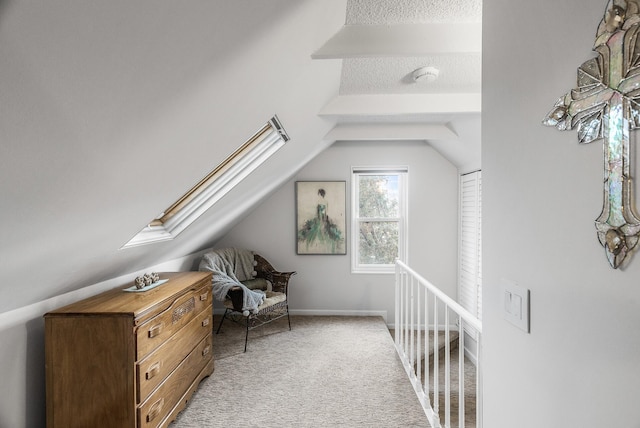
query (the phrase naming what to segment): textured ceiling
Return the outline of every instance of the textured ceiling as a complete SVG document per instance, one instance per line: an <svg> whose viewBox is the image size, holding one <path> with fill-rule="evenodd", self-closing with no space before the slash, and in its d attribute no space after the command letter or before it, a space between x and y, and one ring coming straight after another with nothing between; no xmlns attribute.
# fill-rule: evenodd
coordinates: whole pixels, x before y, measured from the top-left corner
<svg viewBox="0 0 640 428"><path fill-rule="evenodd" d="M346 24L388 24L413 23L474 22L481 22L482 0L476 0L355 0L349 0L347 5Z"/></svg>
<svg viewBox="0 0 640 428"><path fill-rule="evenodd" d="M471 93L480 92L481 84L481 54L465 54L463 55L437 55L426 57L363 58L348 58L343 60L340 94L345 95L361 94L422 93ZM412 77L413 70L423 66L431 66L440 70L438 78L433 82L421 81L416 83Z"/></svg>
<svg viewBox="0 0 640 428"><path fill-rule="evenodd" d="M344 58L340 90L340 95L369 94L450 93L479 93L481 84L481 54L462 54L447 53L421 57ZM445 23L481 23L482 0L349 0L347 4L346 25L440 24ZM433 82L414 82L411 76L412 71L423 66L431 66L440 70L439 77Z"/></svg>

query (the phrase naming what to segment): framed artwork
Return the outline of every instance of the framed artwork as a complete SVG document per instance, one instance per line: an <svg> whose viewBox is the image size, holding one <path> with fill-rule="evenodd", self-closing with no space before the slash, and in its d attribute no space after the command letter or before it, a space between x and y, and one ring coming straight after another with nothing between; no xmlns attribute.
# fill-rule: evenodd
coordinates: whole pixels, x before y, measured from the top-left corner
<svg viewBox="0 0 640 428"><path fill-rule="evenodd" d="M296 218L297 254L336 255L346 255L346 181L297 181L296 186Z"/></svg>

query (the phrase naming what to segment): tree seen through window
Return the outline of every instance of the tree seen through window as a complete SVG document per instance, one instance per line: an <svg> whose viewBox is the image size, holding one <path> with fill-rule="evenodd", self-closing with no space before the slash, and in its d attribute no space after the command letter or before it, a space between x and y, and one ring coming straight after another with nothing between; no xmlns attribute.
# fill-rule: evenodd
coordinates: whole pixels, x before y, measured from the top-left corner
<svg viewBox="0 0 640 428"><path fill-rule="evenodd" d="M357 263L365 265L385 265L394 264L399 254L400 203L399 184L399 174L381 174L379 175L360 175L358 182L358 244L359 250Z"/></svg>

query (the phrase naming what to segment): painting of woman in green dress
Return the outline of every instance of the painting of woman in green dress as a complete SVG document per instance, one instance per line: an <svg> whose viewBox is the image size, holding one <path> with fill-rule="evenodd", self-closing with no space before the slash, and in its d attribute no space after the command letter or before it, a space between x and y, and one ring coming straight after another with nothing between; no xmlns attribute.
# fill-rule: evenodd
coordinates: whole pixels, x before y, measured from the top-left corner
<svg viewBox="0 0 640 428"><path fill-rule="evenodd" d="M346 254L345 245L345 182L296 182L297 192L297 250L298 254Z"/></svg>

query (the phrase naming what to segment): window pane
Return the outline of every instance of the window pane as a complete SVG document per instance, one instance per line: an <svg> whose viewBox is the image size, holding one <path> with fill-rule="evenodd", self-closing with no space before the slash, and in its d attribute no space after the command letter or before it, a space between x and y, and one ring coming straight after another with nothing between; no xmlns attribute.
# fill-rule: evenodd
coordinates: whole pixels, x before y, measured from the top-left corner
<svg viewBox="0 0 640 428"><path fill-rule="evenodd" d="M394 264L398 254L398 244L399 222L393 221L385 222L361 222L359 225L359 264Z"/></svg>
<svg viewBox="0 0 640 428"><path fill-rule="evenodd" d="M359 217L364 218L380 218L399 217L399 203L398 180L398 175L361 175L359 182Z"/></svg>

